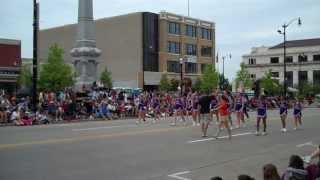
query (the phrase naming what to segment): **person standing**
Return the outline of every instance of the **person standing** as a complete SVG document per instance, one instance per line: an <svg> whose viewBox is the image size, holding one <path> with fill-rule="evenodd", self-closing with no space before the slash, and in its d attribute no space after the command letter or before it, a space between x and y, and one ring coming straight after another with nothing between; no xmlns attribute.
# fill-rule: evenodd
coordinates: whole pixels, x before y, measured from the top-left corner
<svg viewBox="0 0 320 180"><path fill-rule="evenodd" d="M238 129L241 125L241 121L243 124L243 126L245 126L244 119L244 115L243 111L244 107L244 101L242 95L239 93L238 93L235 100L235 109L237 120L237 127Z"/></svg>
<svg viewBox="0 0 320 180"><path fill-rule="evenodd" d="M194 93L192 96L191 102L192 108L191 106L192 110L192 114L193 124L195 126L197 126L195 125L200 126L200 124L198 118L199 120L199 97L197 93Z"/></svg>
<svg viewBox="0 0 320 180"><path fill-rule="evenodd" d="M138 109L138 121L136 123L138 124L142 122L142 121L145 122L146 122L145 118L146 114L147 106L144 96L141 95L139 98Z"/></svg>
<svg viewBox="0 0 320 180"><path fill-rule="evenodd" d="M215 93L212 97L210 104L210 118L213 118L214 115L216 118L216 123L218 126L219 122L219 116L217 108L218 104L218 100L216 95Z"/></svg>
<svg viewBox="0 0 320 180"><path fill-rule="evenodd" d="M288 104L286 100L282 95L280 98L279 109L280 117L282 125L282 129L281 130L282 132L286 132L287 131L286 127L286 123L287 113Z"/></svg>
<svg viewBox="0 0 320 180"><path fill-rule="evenodd" d="M228 97L227 97L224 95L223 94L220 100L219 104L217 108L217 110L219 110L220 121L219 121L220 123L218 127L218 131L215 137L218 138L220 134L221 130L220 126L221 127L224 126L227 130L228 131L229 141L231 138L231 130L229 124L229 115L230 115L228 110L229 108L228 101Z"/></svg>
<svg viewBox="0 0 320 180"><path fill-rule="evenodd" d="M302 119L302 104L301 100L298 100L296 99L293 106L293 110L294 122L294 126L295 124L294 130L297 130L299 125L300 127L302 124L301 117Z"/></svg>
<svg viewBox="0 0 320 180"><path fill-rule="evenodd" d="M201 127L202 133L202 137L207 137L207 131L209 124L211 120L211 117L209 116L210 110L210 103L212 99L212 97L207 94L205 94L201 96L199 100L200 113Z"/></svg>
<svg viewBox="0 0 320 180"><path fill-rule="evenodd" d="M260 123L262 120L263 124L263 130L262 134L263 136L266 135L266 128L267 124L266 126L267 114L267 106L266 102L265 97L261 95L259 98L258 102L257 113L257 120L256 131L256 135L259 136L260 134Z"/></svg>
<svg viewBox="0 0 320 180"><path fill-rule="evenodd" d="M171 123L172 126L175 126L176 124L177 119L180 115L182 121L184 122L184 125L186 125L186 121L184 115L184 108L185 110L184 106L183 97L177 97L175 100L175 113L174 122Z"/></svg>

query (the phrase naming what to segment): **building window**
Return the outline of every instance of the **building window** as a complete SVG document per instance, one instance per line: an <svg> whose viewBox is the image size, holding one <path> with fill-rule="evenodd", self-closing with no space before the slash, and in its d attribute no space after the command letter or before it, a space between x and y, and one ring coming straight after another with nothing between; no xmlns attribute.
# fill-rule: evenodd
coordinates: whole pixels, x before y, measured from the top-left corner
<svg viewBox="0 0 320 180"><path fill-rule="evenodd" d="M285 61L287 63L292 63L293 61L293 56L286 56Z"/></svg>
<svg viewBox="0 0 320 180"><path fill-rule="evenodd" d="M201 56L210 57L212 56L212 47L204 46L202 46L201 49Z"/></svg>
<svg viewBox="0 0 320 180"><path fill-rule="evenodd" d="M279 72L271 72L271 76L274 78L279 78Z"/></svg>
<svg viewBox="0 0 320 180"><path fill-rule="evenodd" d="M287 71L286 74L286 82L288 87L293 87L293 72L291 71Z"/></svg>
<svg viewBox="0 0 320 180"><path fill-rule="evenodd" d="M301 87L306 83L308 82L308 72L306 71L299 71L298 73L299 87Z"/></svg>
<svg viewBox="0 0 320 180"><path fill-rule="evenodd" d="M197 54L197 46L193 44L186 44L186 54L188 55L192 55L196 56Z"/></svg>
<svg viewBox="0 0 320 180"><path fill-rule="evenodd" d="M270 61L271 64L275 64L279 63L279 57L272 57L271 56Z"/></svg>
<svg viewBox="0 0 320 180"><path fill-rule="evenodd" d="M180 34L180 24L175 22L168 22L168 33L173 34Z"/></svg>
<svg viewBox="0 0 320 180"><path fill-rule="evenodd" d="M256 79L256 74L250 74L250 78L255 79Z"/></svg>
<svg viewBox="0 0 320 180"><path fill-rule="evenodd" d="M168 52L171 53L180 54L180 43L178 42L168 41Z"/></svg>
<svg viewBox="0 0 320 180"><path fill-rule="evenodd" d="M197 64L195 63L191 63L187 62L186 64L185 62L185 72L188 73L195 73L193 74L197 73Z"/></svg>
<svg viewBox="0 0 320 180"><path fill-rule="evenodd" d="M177 61L167 61L167 71L169 72L180 73L181 71L181 67L179 62Z"/></svg>
<svg viewBox="0 0 320 180"><path fill-rule="evenodd" d="M211 40L212 38L211 30L210 29L202 28L201 29L201 38L204 39Z"/></svg>
<svg viewBox="0 0 320 180"><path fill-rule="evenodd" d="M313 84L315 85L319 85L320 83L320 70L316 70L314 71L313 72Z"/></svg>
<svg viewBox="0 0 320 180"><path fill-rule="evenodd" d="M313 55L313 61L320 61L320 54L315 54L317 55Z"/></svg>
<svg viewBox="0 0 320 180"><path fill-rule="evenodd" d="M256 64L256 59L254 58L249 58L249 64Z"/></svg>
<svg viewBox="0 0 320 180"><path fill-rule="evenodd" d="M306 55L299 55L298 58L298 62L307 62L308 58Z"/></svg>
<svg viewBox="0 0 320 180"><path fill-rule="evenodd" d="M192 37L196 37L197 35L197 28L195 26L191 25L186 25L186 35Z"/></svg>

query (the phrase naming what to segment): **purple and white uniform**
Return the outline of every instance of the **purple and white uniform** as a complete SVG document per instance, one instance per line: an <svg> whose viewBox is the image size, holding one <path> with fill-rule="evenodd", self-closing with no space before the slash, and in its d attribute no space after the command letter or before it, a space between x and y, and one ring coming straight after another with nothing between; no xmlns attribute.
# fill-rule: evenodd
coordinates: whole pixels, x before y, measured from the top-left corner
<svg viewBox="0 0 320 180"><path fill-rule="evenodd" d="M183 103L181 99L182 98L177 98L175 101L175 109L178 110L183 110Z"/></svg>
<svg viewBox="0 0 320 180"><path fill-rule="evenodd" d="M243 101L242 96L240 96L236 98L235 103L235 111L238 112L242 112L243 110Z"/></svg>
<svg viewBox="0 0 320 180"><path fill-rule="evenodd" d="M192 102L192 110L193 112L197 112L199 109L199 97L198 96L194 96Z"/></svg>
<svg viewBox="0 0 320 180"><path fill-rule="evenodd" d="M145 102L146 101L140 100L138 106L138 110L141 111L146 111L146 108L147 106Z"/></svg>
<svg viewBox="0 0 320 180"><path fill-rule="evenodd" d="M267 105L265 101L263 100L259 100L258 102L257 113L257 117L260 118L266 118L267 116Z"/></svg>
<svg viewBox="0 0 320 180"><path fill-rule="evenodd" d="M213 97L210 103L210 110L213 110L217 108L218 104L218 99L217 101L216 97Z"/></svg>
<svg viewBox="0 0 320 180"><path fill-rule="evenodd" d="M293 113L294 117L302 117L302 111L301 113L302 107L302 106L300 102L295 102L293 109Z"/></svg>
<svg viewBox="0 0 320 180"><path fill-rule="evenodd" d="M158 98L154 98L152 101L152 107L155 112L156 113L160 113L160 100Z"/></svg>

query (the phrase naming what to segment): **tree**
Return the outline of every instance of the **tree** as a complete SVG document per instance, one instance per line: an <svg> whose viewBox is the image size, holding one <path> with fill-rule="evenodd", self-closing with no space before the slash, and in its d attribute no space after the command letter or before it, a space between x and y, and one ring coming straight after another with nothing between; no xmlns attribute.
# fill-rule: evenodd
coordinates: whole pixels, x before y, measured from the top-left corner
<svg viewBox="0 0 320 180"><path fill-rule="evenodd" d="M297 87L299 91L299 95L303 97L303 96L312 95L316 93L315 90L316 92L317 87L310 82L305 82L301 84L297 86Z"/></svg>
<svg viewBox="0 0 320 180"><path fill-rule="evenodd" d="M180 83L180 81L175 79L171 79L170 82L170 90L172 91L176 91L177 90Z"/></svg>
<svg viewBox="0 0 320 180"><path fill-rule="evenodd" d="M261 80L260 82L261 84L261 88L264 88L264 90L266 93L271 95L278 94L280 93L281 89L280 85L277 80L273 79L271 72L272 71L268 71Z"/></svg>
<svg viewBox="0 0 320 180"><path fill-rule="evenodd" d="M112 87L112 82L111 71L110 73L106 67L105 70L101 73L100 80L104 86L105 87L109 89L113 88Z"/></svg>
<svg viewBox="0 0 320 180"><path fill-rule="evenodd" d="M240 84L240 82L242 82L244 86L244 88L248 89L252 87L252 80L251 80L249 72L245 69L245 67L244 63L241 63L240 65L240 69L236 74L236 80L235 78L236 84L236 88L238 88Z"/></svg>
<svg viewBox="0 0 320 180"><path fill-rule="evenodd" d="M193 90L197 91L201 90L201 78L197 78L195 82L192 87L193 89Z"/></svg>
<svg viewBox="0 0 320 180"><path fill-rule="evenodd" d="M167 73L162 73L160 81L160 83L159 87L161 91L169 91L170 89L170 83L167 76Z"/></svg>
<svg viewBox="0 0 320 180"><path fill-rule="evenodd" d="M64 50L56 44L55 44L50 47L49 52L48 59L47 63L46 63L41 66L39 84L39 88L43 90L56 91L62 90L67 87L73 86L75 81L74 82L74 77L71 66L67 65L69 64L64 63L63 56Z"/></svg>
<svg viewBox="0 0 320 180"><path fill-rule="evenodd" d="M24 64L21 68L20 74L19 76L18 83L21 87L30 88L32 87L32 77L31 66L27 64Z"/></svg>
<svg viewBox="0 0 320 180"><path fill-rule="evenodd" d="M215 70L211 64L205 66L204 71L201 77L201 87L200 85L201 90L206 91L204 92L209 92L213 91L213 89L217 88L219 81L219 75Z"/></svg>

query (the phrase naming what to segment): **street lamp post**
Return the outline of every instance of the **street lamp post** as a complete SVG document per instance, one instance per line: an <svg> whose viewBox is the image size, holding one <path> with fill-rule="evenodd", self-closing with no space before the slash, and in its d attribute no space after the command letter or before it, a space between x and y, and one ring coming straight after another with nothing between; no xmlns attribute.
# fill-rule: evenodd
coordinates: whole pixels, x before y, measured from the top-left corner
<svg viewBox="0 0 320 180"><path fill-rule="evenodd" d="M37 82L38 72L37 67L38 63L37 58L38 60L38 38L39 20L39 5L38 0L33 0L33 16L34 14L33 21L33 82L32 95L32 99L33 109L35 113L37 110Z"/></svg>
<svg viewBox="0 0 320 180"><path fill-rule="evenodd" d="M225 79L224 76L224 68L225 56L223 56L222 59L223 68L222 69L222 85L221 89L225 88L224 87L224 82L225 84L224 79Z"/></svg>
<svg viewBox="0 0 320 180"><path fill-rule="evenodd" d="M228 60L231 60L231 56L232 58L231 53L230 53L228 54L226 55L228 56L222 56L222 66L223 64L222 73L222 84L221 82L222 86L223 87L219 87L224 89L225 87L225 80L224 67L225 59L229 57L230 59Z"/></svg>
<svg viewBox="0 0 320 180"><path fill-rule="evenodd" d="M184 59L182 58L179 59L180 65L180 94L182 97L183 91L183 67Z"/></svg>
<svg viewBox="0 0 320 180"><path fill-rule="evenodd" d="M298 18L292 19L292 20L288 22L290 23L284 23L282 26L283 30L278 30L278 33L283 35L283 51L284 49L283 56L283 71L284 75L283 84L283 95L286 96L287 96L287 86L286 69L286 30L287 28L292 22L297 21L298 21L298 25L300 26L301 25L301 21L300 17Z"/></svg>

